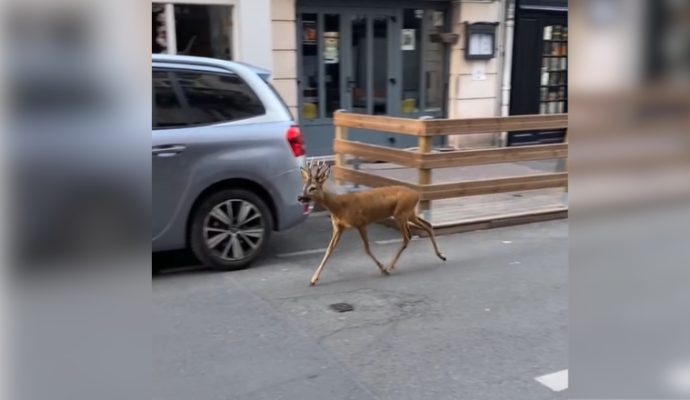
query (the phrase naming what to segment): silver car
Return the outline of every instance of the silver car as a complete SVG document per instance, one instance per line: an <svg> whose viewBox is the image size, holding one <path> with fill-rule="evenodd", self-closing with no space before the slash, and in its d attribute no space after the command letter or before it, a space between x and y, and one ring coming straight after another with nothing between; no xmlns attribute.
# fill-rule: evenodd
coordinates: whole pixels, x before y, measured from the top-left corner
<svg viewBox="0 0 690 400"><path fill-rule="evenodd" d="M243 64L219 60L186 56L154 55L152 60L153 98L152 162L153 168L153 251L191 248L203 264L228 271L246 267L260 254L272 231L287 229L305 220L310 209L297 201L302 185L299 167L303 162L305 151L302 135L285 104L268 82L269 72Z"/></svg>

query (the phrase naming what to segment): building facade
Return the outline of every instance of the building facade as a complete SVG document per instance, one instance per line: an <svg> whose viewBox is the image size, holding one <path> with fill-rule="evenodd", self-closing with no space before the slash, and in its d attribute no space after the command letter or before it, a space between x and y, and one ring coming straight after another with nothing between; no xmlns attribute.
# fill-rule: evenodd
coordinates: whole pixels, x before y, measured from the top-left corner
<svg viewBox="0 0 690 400"><path fill-rule="evenodd" d="M567 112L567 0L169 0L153 3L153 51L209 56L247 62L272 71L273 85L283 97L302 127L310 156L331 155L333 134L332 115L338 108L358 113L407 117L468 118L508 115ZM523 144L559 140L559 133L510 135L498 132L494 134L468 135L437 139L436 146L466 148ZM354 131L353 139L387 146L412 147L417 143L410 137ZM475 23L493 27L493 41L487 36L468 39L468 26ZM468 46L485 47L493 53L482 60L467 57Z"/></svg>

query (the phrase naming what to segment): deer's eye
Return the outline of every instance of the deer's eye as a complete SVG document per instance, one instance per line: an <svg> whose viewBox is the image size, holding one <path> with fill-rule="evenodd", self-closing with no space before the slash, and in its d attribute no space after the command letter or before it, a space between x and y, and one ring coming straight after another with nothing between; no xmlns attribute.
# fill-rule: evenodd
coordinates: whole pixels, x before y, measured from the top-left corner
<svg viewBox="0 0 690 400"><path fill-rule="evenodd" d="M316 189L316 187L312 186L308 188L308 192L311 193L315 191Z"/></svg>

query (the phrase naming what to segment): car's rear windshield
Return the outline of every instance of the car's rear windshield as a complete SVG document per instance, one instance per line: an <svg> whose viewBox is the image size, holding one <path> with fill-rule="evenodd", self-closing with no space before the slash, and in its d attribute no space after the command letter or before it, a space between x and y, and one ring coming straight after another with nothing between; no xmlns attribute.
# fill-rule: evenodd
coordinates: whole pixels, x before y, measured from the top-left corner
<svg viewBox="0 0 690 400"><path fill-rule="evenodd" d="M267 85L272 91L279 100L290 117L294 120L294 116L291 112L287 104L282 97L275 88L269 81L269 77L264 75L260 75Z"/></svg>

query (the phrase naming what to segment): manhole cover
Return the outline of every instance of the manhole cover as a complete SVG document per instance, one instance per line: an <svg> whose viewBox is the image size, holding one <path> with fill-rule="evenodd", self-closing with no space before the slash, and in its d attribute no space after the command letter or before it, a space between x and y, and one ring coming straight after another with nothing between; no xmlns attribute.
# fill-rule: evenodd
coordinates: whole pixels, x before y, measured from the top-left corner
<svg viewBox="0 0 690 400"><path fill-rule="evenodd" d="M335 303L328 306L332 309L337 312L341 313L346 312L353 311L353 307L351 304L345 303Z"/></svg>

